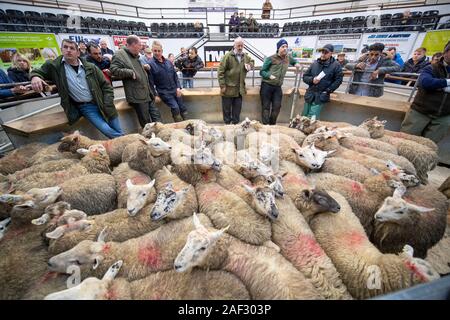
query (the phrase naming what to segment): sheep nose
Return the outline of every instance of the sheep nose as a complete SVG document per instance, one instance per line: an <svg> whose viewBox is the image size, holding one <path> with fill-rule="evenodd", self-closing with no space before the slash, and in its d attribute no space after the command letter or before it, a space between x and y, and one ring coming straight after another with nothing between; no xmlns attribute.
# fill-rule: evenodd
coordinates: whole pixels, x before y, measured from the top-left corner
<svg viewBox="0 0 450 320"><path fill-rule="evenodd" d="M49 260L47 263L48 267L52 267L53 265Z"/></svg>
<svg viewBox="0 0 450 320"><path fill-rule="evenodd" d="M174 268L175 266L175 270L179 270L183 267L180 265L175 265Z"/></svg>

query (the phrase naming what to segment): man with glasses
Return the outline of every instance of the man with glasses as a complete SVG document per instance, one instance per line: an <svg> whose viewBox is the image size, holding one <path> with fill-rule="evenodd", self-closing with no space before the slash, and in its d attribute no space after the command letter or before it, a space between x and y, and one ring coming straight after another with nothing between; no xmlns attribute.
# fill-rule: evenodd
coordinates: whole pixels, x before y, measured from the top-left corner
<svg viewBox="0 0 450 320"><path fill-rule="evenodd" d="M400 66L391 59L382 55L385 46L381 43L374 43L369 48L369 52L360 57L357 63L350 63L346 65L346 69L354 70L353 82L357 82L357 84L350 84L349 93L361 96L380 97L384 94L383 85L385 76L388 74L400 71ZM378 86L372 86L369 84L375 84ZM368 83L366 84L360 84L362 83Z"/></svg>
<svg viewBox="0 0 450 320"><path fill-rule="evenodd" d="M340 64L332 55L334 51L334 46L330 44L326 44L323 48L319 49L321 56L314 62L310 66L303 76L303 81L309 86L305 94L305 103L302 115L309 117L315 116L318 119L324 104L330 101L330 94L336 90L341 85L343 78L342 68Z"/></svg>

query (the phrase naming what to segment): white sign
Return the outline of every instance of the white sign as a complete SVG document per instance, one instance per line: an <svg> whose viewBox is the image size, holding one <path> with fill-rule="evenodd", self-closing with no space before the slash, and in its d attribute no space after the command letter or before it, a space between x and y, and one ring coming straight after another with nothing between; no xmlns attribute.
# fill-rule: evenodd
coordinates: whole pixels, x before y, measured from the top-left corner
<svg viewBox="0 0 450 320"><path fill-rule="evenodd" d="M292 50L292 54L293 58L300 62L312 62L314 58L314 53L316 46L317 36L300 36L296 37L287 37L286 40L287 40L289 49Z"/></svg>
<svg viewBox="0 0 450 320"><path fill-rule="evenodd" d="M346 59L350 61L355 61L359 57L359 53L358 49L360 45L362 34L347 34L345 35L322 35L318 36L318 39L316 45L316 49L324 48L322 47L327 44L331 44L334 46L334 50L335 54L342 52L346 53ZM320 55L320 52L315 52L315 56L317 59Z"/></svg>
<svg viewBox="0 0 450 320"><path fill-rule="evenodd" d="M365 44L369 46L377 42L385 44L385 51L390 47L394 47L397 49L397 53L401 55L403 60L406 61L410 56L413 49L413 46L417 37L417 32L394 32L390 33L384 33L364 34L359 51L359 52Z"/></svg>

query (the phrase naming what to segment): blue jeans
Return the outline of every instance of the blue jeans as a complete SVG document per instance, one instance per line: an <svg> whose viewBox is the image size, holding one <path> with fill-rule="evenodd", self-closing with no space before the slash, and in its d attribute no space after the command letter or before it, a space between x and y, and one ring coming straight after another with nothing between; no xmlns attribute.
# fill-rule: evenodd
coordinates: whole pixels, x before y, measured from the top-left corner
<svg viewBox="0 0 450 320"><path fill-rule="evenodd" d="M115 138L123 135L122 129L121 129L119 120L117 116L107 122L105 120L101 114L97 105L91 103L89 104L80 105L79 109L82 115L93 125L106 136L109 138Z"/></svg>
<svg viewBox="0 0 450 320"><path fill-rule="evenodd" d="M182 84L183 88L194 88L193 83L193 79L184 79L183 77Z"/></svg>
<svg viewBox="0 0 450 320"><path fill-rule="evenodd" d="M173 116L185 113L187 110L185 106L181 97L176 97L176 92L174 93L161 93L160 91L159 95L162 101L171 108L171 112Z"/></svg>

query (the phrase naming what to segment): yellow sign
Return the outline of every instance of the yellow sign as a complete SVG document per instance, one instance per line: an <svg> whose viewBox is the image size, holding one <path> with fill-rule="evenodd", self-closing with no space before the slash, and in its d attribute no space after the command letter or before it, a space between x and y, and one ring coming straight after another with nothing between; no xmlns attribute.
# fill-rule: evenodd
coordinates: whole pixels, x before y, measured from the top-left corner
<svg viewBox="0 0 450 320"><path fill-rule="evenodd" d="M437 52L443 52L444 47L446 44L450 39L450 30L444 30L440 31L428 31L423 41L422 46L423 47L427 49L427 56L431 56Z"/></svg>

